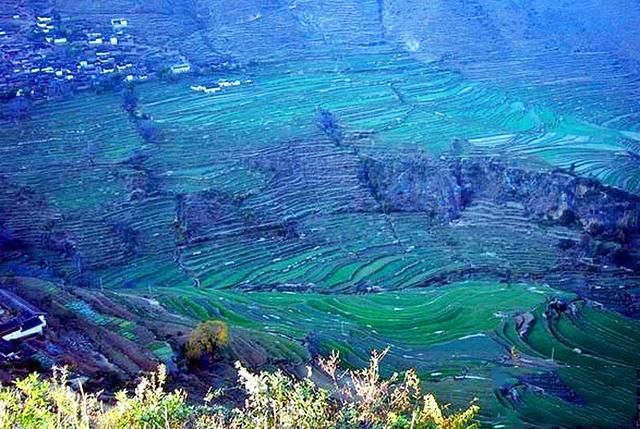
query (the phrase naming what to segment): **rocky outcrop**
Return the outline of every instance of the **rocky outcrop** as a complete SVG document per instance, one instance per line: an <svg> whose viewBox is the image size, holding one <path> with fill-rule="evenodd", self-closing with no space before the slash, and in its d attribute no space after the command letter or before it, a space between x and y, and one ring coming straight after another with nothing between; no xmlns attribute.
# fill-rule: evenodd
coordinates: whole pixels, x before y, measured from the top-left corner
<svg viewBox="0 0 640 429"><path fill-rule="evenodd" d="M640 198L616 189L604 186L600 182L561 171L539 171L511 165L507 162L488 159L455 159L449 163L469 198L482 196L500 203L516 202L522 204L532 218L539 221L581 228L586 233L592 236L624 243L640 231Z"/></svg>
<svg viewBox="0 0 640 429"><path fill-rule="evenodd" d="M640 197L606 186L595 180L580 177L564 171L547 171L524 166L505 159L452 157L437 159L415 156L403 158L393 157L378 159L366 157L362 160L360 178L380 205L380 210L386 213L399 212L423 212L436 222L447 222L457 218L465 208L476 200L490 201L502 205L517 205L523 208L532 221L547 225L556 225L578 230L584 235L582 241L563 240L557 246L580 257L597 258L600 262L613 264L635 270L639 268L637 250L640 246Z"/></svg>
<svg viewBox="0 0 640 429"><path fill-rule="evenodd" d="M522 338L526 338L528 335L532 327L536 320L534 315L530 312L524 312L526 313L519 314L515 316L516 328L518 335Z"/></svg>
<svg viewBox="0 0 640 429"><path fill-rule="evenodd" d="M504 397L515 403L519 402L525 392L548 395L570 403L581 405L586 404L586 400L577 392L565 383L560 377L557 372L544 372L542 373L536 373L522 377L518 382L510 386L503 386L500 390L500 394Z"/></svg>
<svg viewBox="0 0 640 429"><path fill-rule="evenodd" d="M542 171L510 165L504 161L481 159L466 160L456 159L451 164L468 201L478 198L488 199L501 204L517 203L521 205L533 221L548 225L558 225L581 231L583 235L579 242L563 241L558 246L580 258L592 258L598 263L620 266L633 270L640 269L637 250L640 244L640 197L606 186L595 180L580 177L564 171Z"/></svg>
<svg viewBox="0 0 640 429"><path fill-rule="evenodd" d="M426 158L414 157L409 159L394 158L379 160L371 158L364 158L360 174L360 178L366 185L384 212L423 212L435 220L442 221L448 221L457 218L465 203L465 196L456 176L447 163Z"/></svg>

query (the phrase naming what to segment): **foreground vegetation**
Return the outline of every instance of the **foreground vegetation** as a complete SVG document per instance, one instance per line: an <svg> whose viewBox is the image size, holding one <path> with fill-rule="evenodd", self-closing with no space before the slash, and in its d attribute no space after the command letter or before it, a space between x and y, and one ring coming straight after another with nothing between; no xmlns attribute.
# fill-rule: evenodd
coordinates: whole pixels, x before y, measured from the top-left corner
<svg viewBox="0 0 640 429"><path fill-rule="evenodd" d="M108 405L100 401L99 394L84 393L81 384L76 390L70 386L67 370L55 370L52 378L46 381L34 374L0 390L0 429L269 429L471 429L479 427L473 420L479 409L474 404L462 412L446 414L432 394L423 395L419 379L414 371L407 371L402 378L397 373L388 378L380 376L379 365L386 352L373 352L368 368L345 371L339 369L337 352L319 362L325 374L320 378L330 380L333 385L330 389L320 387L310 372L303 380L296 380L281 372L252 373L237 362L240 385L247 395L244 405L235 409L215 404L225 392L212 390L202 404L191 404L183 390L168 391L164 390L167 374L162 365L156 372L142 378L134 392L123 391L117 394L114 404Z"/></svg>

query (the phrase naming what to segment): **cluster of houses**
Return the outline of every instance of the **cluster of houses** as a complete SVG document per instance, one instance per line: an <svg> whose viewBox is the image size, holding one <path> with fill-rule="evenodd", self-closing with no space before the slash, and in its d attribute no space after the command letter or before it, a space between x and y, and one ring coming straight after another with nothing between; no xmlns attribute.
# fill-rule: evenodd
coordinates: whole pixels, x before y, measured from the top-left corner
<svg viewBox="0 0 640 429"><path fill-rule="evenodd" d="M26 11L15 15L0 17L0 96L8 97L25 95L40 96L55 96L66 91L87 89L111 80L116 76L129 81L148 79L151 71L142 59L132 35L127 32L131 24L127 18L115 17L109 23L97 24L82 20L63 19L54 13L37 15L29 15ZM187 68L182 64L175 70L181 73Z"/></svg>
<svg viewBox="0 0 640 429"><path fill-rule="evenodd" d="M24 342L28 339L38 335L42 335L47 324L46 315L34 307L14 294L0 288L0 315L3 321L0 325L0 362L18 357L24 348Z"/></svg>

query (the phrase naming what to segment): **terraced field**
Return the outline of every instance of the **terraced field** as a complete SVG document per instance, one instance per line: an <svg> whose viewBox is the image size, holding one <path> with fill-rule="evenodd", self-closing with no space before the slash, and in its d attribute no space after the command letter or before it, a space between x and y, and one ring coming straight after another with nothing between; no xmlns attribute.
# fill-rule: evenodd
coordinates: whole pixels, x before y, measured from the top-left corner
<svg viewBox="0 0 640 429"><path fill-rule="evenodd" d="M599 127L464 79L461 75L417 62L407 54L384 45L365 56L327 57L280 66L265 66L246 74L199 78L168 85L149 84L139 88L141 110L151 115L163 135L162 145L145 144L121 108L116 95L88 96L36 110L33 120L25 124L3 126L5 174L18 194L28 187L56 221L51 233L70 237L79 258L62 268L74 278L86 266L96 274L86 281L107 286L182 284L196 281L206 286L233 286L239 284L313 283L325 287L348 287L364 279L389 287L409 287L443 271L454 272L462 267L496 264L496 260L540 273L554 263L557 251L541 229L530 241L532 249L514 249L513 229L531 235L522 214L502 223L503 208L480 207L464 216L481 218L459 223L458 228L433 232L419 215L358 215L363 211L374 211L376 205L358 179L360 157L421 152L435 157L452 149L454 139L465 142L461 150L468 156L495 154L529 157L552 167L564 167L636 193L638 182L633 130ZM337 149L315 125L318 106L335 114L345 131L345 146ZM220 78L242 83L212 95L191 91L193 85L213 86ZM204 207L221 206L227 217L199 221L193 218ZM473 239L490 217L500 224L490 241ZM21 231L22 216L31 216L31 204L12 220L14 229ZM282 240L288 229L302 240ZM224 194L220 197L192 196L212 191ZM150 198L138 198L141 192Z"/></svg>
<svg viewBox="0 0 640 429"><path fill-rule="evenodd" d="M275 358L300 363L309 358L306 353L321 354L336 348L350 365L363 365L370 349L392 346L386 362L386 370L416 367L427 382L427 387L456 406L464 406L471 394L480 400L484 418L507 427L525 427L528 423L543 427L554 425L621 428L634 419L636 409L635 391L637 382L638 325L613 313L577 300L566 312L554 312L546 303L551 297L571 299L571 295L559 293L547 287L522 284L509 285L483 282L465 282L434 289L391 292L369 295L327 295L265 292L243 293L195 289L159 289L153 294L167 309L197 320L224 319L240 331L249 330L263 334L255 345L270 351ZM535 321L526 333L519 332L516 315L528 312L535 316Z"/></svg>
<svg viewBox="0 0 640 429"><path fill-rule="evenodd" d="M366 132L369 137L357 143L373 150L379 147L420 149L436 156L449 149L452 138L468 139L474 150L537 157L554 166L574 169L581 174L597 177L606 183L638 193L637 160L639 138L632 123L619 123L602 120L603 110L598 111L600 123L593 123L596 117L572 113L571 106L540 103L534 90L525 96L518 90L511 94L465 79L462 75L420 63L407 54L389 47L371 49L367 56L346 55L339 60L328 57L309 62L295 62L286 66L265 66L256 76L223 76L219 78L240 79L247 83L220 93L205 94L188 90L191 85L213 86L217 78L200 79L158 89L148 85L142 92L143 108L171 133L181 150L187 151L190 144L198 145L199 150L216 150L218 154L248 146L257 151L261 145L303 137L310 138L315 130L313 118L318 105L337 114L347 130L354 133ZM207 138L210 144L198 143ZM277 115L264 115L273 110Z"/></svg>
<svg viewBox="0 0 640 429"><path fill-rule="evenodd" d="M224 319L230 324L235 346L250 355L270 357L258 363L303 365L316 355L339 349L350 366L363 364L371 348L391 347L386 371L416 367L439 397L460 407L475 395L481 403L483 419L505 427L628 427L637 416L638 329L639 301L637 198L640 193L640 133L630 94L636 94L635 78L612 66L619 97L604 96L603 75L571 92L573 81L542 84L531 70L545 57L544 52L523 59L513 46L514 75L529 71L510 86L496 73L506 63L489 55L482 71L459 57L428 63L409 37L405 44L383 43L390 19L376 2L361 2L336 13L359 31L317 18L318 10L335 7L336 1L302 2L294 18L279 15L291 6L285 2L258 10L237 6L235 25L221 26L215 7L197 3L201 29L193 33L174 32L155 36L173 40L185 36L185 50L205 61L227 53L215 50L229 37L251 57L271 43L270 26L293 29L282 52L271 52L264 62L232 72L186 77L174 83L153 82L135 87L138 114L147 115L159 138L145 139L135 116L123 110L121 94L85 95L35 106L29 121L0 123L0 275L45 278L60 286L40 286L64 314L72 314L92 329L117 339L120 349L106 354L132 374L155 358L170 361L174 353L160 331L183 332L202 319ZM604 217L626 210L618 235L601 233L606 226L568 217L560 209L568 192L540 218L530 209L536 193L518 196L519 187L538 185L552 193L565 179L606 201L590 215ZM469 196L459 173L467 161L476 166L504 163L502 194L492 196L490 186ZM131 19L166 25L169 18L152 4L137 3ZM583 72L593 61L572 58L551 70L560 76L574 65ZM61 2L63 11L89 15L91 2ZM389 165L391 184L367 170L372 165ZM136 364L113 358L137 342L144 350L129 351ZM115 10L127 10L125 0L95 12L105 19ZM307 43L318 48L286 61L272 61L287 53L306 51ZM115 314L99 303L106 296L123 306ZM301 21L315 37L297 32ZM592 178L612 188L601 188L583 178ZM238 40L255 30L255 40ZM61 285L78 287L69 295ZM223 28L215 37L206 28ZM459 35L474 44L471 33Z"/></svg>
<svg viewBox="0 0 640 429"><path fill-rule="evenodd" d="M129 311L130 302L126 306L110 299L105 295L84 289L71 290L63 288L58 284L28 277L2 277L0 281L0 287L15 290L31 302L37 302L40 309L46 314L50 335L45 339L36 339L29 354L48 370L62 362L72 366L75 371L90 377L89 384L99 383L105 374L110 374L110 379L101 381L106 389L114 387L143 371L153 369L160 361L172 365L175 353L170 344L164 340L168 331L172 331L172 326L181 326L179 319L156 314L156 321L145 321L136 314ZM158 335L154 323L164 325L162 337ZM3 369L7 368L6 362L3 362Z"/></svg>

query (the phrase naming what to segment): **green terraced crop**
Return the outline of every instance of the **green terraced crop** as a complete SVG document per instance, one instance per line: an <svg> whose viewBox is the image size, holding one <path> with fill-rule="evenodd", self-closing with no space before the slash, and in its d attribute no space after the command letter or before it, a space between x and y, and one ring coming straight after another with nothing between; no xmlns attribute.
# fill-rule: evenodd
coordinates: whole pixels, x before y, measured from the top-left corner
<svg viewBox="0 0 640 429"><path fill-rule="evenodd" d="M637 323L585 305L577 309L578 317L544 321L544 299L560 294L547 287L471 282L432 289L419 287L450 280L471 268L481 278L541 276L556 268L564 255L556 246L558 238L580 239L577 230L533 224L522 209L475 200L451 225L434 225L424 213L382 213L360 183L359 157L422 153L437 157L452 149L453 138L468 142L464 155L526 156L532 164L566 168L636 194L640 192L640 177L635 159L640 148L637 115L617 116L597 99L581 101L565 94L567 87L498 89L437 65L420 63L411 55L386 45L368 47L366 55L349 51L283 65L263 64L251 69L251 75L238 72L186 77L174 84L154 82L137 87L140 111L151 116L162 135L161 143L145 143L122 107L119 94L89 95L36 106L29 122L1 124L0 169L17 189L0 196L0 209L12 214L6 225L38 244L49 236L68 236L76 257L52 256L52 251L38 251L24 266L39 270L39 260L71 281L86 280L91 286L155 296L170 310L196 320L221 317L275 360L307 361L310 349L325 353L338 348L351 366L365 363L370 348L392 346L387 368L417 367L442 397L460 405L473 393L481 399L484 415L517 427L517 418L542 425L561 420L569 425L615 427L630 420L639 340ZM540 369L541 361L558 372L560 377L588 402L584 406L526 391L518 404L497 401L495 388ZM243 202L240 207L202 215L213 223L200 229L181 218L178 202L213 190ZM78 302L67 309L133 340L136 326L99 314ZM346 136L342 146L331 144L315 123L319 107L335 115ZM529 310L538 317L527 338L520 337L509 313ZM211 94L194 91L191 86L216 84L219 79L240 79L241 85ZM503 361L510 346L538 364L514 369ZM32 191L45 202L28 208L13 203ZM285 286L314 293L243 292L239 290L275 290ZM163 359L171 355L163 344L152 343L148 348ZM291 221L295 241L276 234ZM453 379L467 368L473 378ZM568 98L566 106L545 101ZM369 289L381 294L351 295ZM617 288L615 274L607 282Z"/></svg>
<svg viewBox="0 0 640 429"><path fill-rule="evenodd" d="M551 297L572 298L547 287L522 284L509 285L487 282L465 282L445 287L361 295L322 295L310 293L254 292L247 293L189 288L163 288L154 290L154 297L173 311L198 319L220 318L226 320L234 330L253 339L257 345L277 359L293 359L296 363L308 358L303 344L315 344L316 350L323 353L339 349L348 366L364 364L371 347L391 347L385 371L416 367L428 382L427 387L445 400L461 407L470 396L477 396L481 405L483 418L512 427L521 427L526 422L549 426L561 421L570 426L593 424L613 428L631 420L635 412L635 376L640 363L637 358L640 351L637 322L631 322L616 314L577 302L573 313L544 318L545 302ZM497 391L501 386L515 383L523 375L556 370L561 380L581 397L584 404L573 404L559 398L525 390L517 403L506 401ZM531 310L537 319L525 339L517 334L512 315ZM505 363L504 358L512 345L522 355L520 363Z"/></svg>
<svg viewBox="0 0 640 429"><path fill-rule="evenodd" d="M73 301L66 304L66 308L94 324L107 328L132 341L136 340L136 334L132 331L136 328L133 322L125 320L115 316L109 316L98 313L93 309L84 301Z"/></svg>

